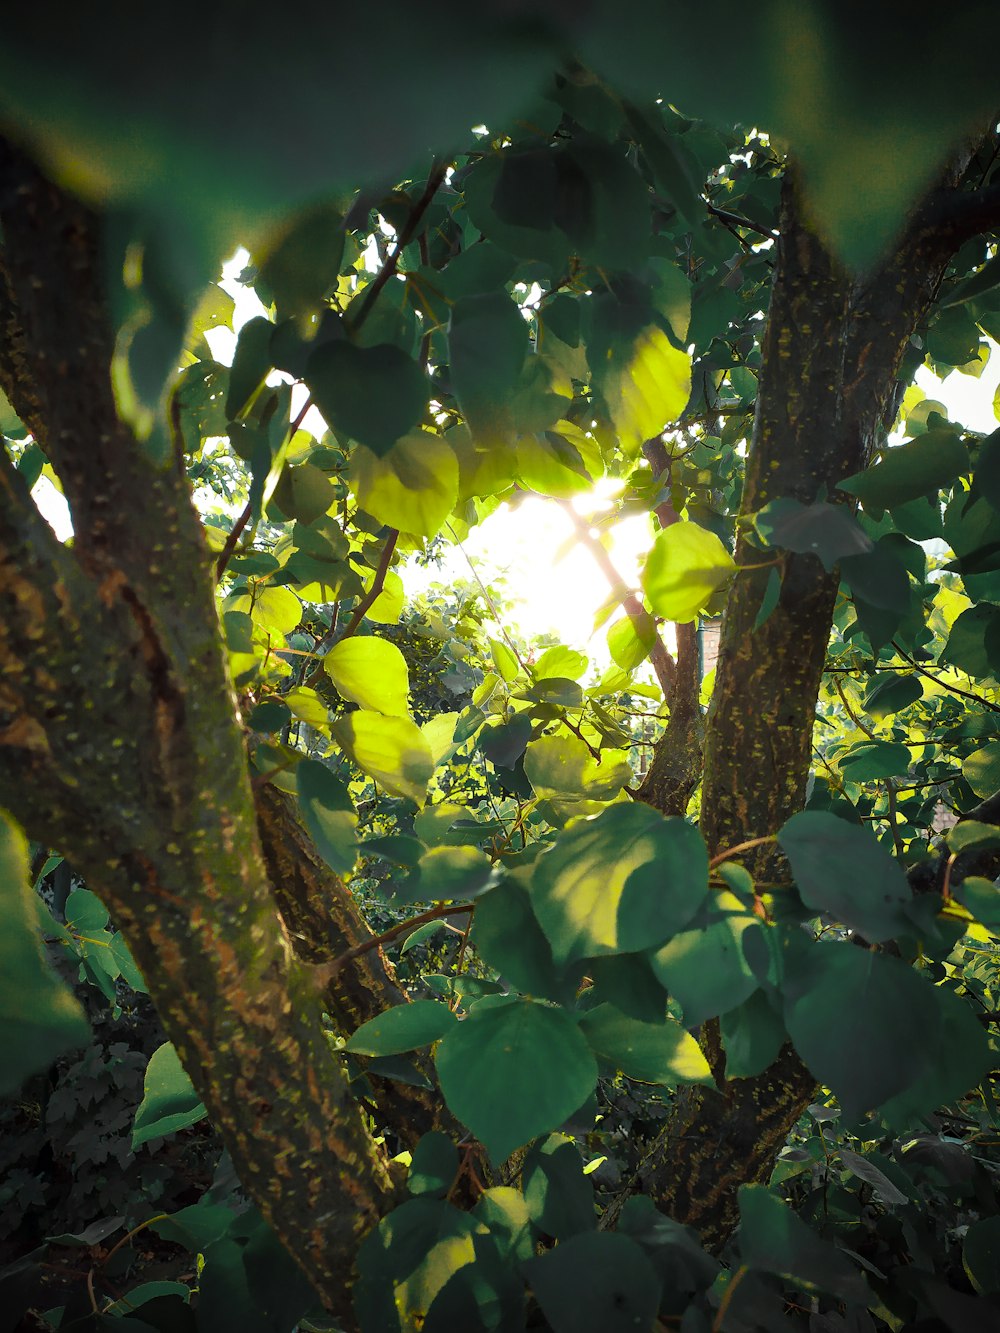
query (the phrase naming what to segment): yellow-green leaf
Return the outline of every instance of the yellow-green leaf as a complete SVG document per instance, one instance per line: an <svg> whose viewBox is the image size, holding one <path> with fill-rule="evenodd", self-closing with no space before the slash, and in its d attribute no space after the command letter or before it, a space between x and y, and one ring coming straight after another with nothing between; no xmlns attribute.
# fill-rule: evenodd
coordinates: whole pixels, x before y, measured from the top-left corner
<svg viewBox="0 0 1000 1333"><path fill-rule="evenodd" d="M622 448L629 455L636 454L644 441L658 435L666 425L681 415L691 393L691 359L687 353L674 347L665 333L657 325L650 325L635 340L630 358L618 366L610 368L602 378L602 391Z"/></svg>
<svg viewBox="0 0 1000 1333"><path fill-rule="evenodd" d="M391 715L408 716L409 677L407 665L402 653L394 644L377 637L351 637L334 645L324 659L324 667L340 694L346 699L358 703L364 708Z"/></svg>
<svg viewBox="0 0 1000 1333"><path fill-rule="evenodd" d="M406 532L429 536L437 533L457 501L459 473L458 460L448 444L432 432L417 430L400 437L382 456L359 444L352 453L350 471L359 505L379 521Z"/></svg>
<svg viewBox="0 0 1000 1333"><path fill-rule="evenodd" d="M647 558L642 576L642 585L654 613L676 623L693 621L711 598L729 579L736 568L735 562L719 538L713 533L692 522L678 522L660 532Z"/></svg>
<svg viewBox="0 0 1000 1333"><path fill-rule="evenodd" d="M355 763L378 782L390 794L409 798L421 805L425 800L427 784L434 770L434 759L427 742L416 725L408 719L360 711L351 714L332 727L334 738Z"/></svg>
<svg viewBox="0 0 1000 1333"><path fill-rule="evenodd" d="M539 798L612 800L631 779L631 770L626 756L621 751L603 751L598 759L593 756L584 742L576 737L554 735L541 737L527 745L524 762L525 772Z"/></svg>
<svg viewBox="0 0 1000 1333"><path fill-rule="evenodd" d="M399 621L404 603L404 590L401 578L394 570L388 570L385 576L382 590L365 614L367 619L374 623L385 624L393 624ZM370 589L372 579L365 580L366 590Z"/></svg>

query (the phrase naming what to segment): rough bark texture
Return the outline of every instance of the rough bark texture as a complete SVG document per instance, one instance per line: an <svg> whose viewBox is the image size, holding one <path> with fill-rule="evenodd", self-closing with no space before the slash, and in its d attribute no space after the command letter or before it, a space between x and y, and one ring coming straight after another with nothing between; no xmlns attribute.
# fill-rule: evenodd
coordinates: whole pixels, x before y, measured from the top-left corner
<svg viewBox="0 0 1000 1333"><path fill-rule="evenodd" d="M294 950L306 964L329 964L349 950L374 938L344 882L325 864L296 815L290 800L270 784L263 784L256 793L258 827L270 883ZM397 984L393 968L380 948L372 948L344 965L323 988L323 1005L338 1030L348 1035L364 1022L409 999ZM450 1116L437 1088L435 1067L427 1052L415 1052L409 1057L417 1072L423 1075L429 1086L422 1087L369 1075L374 1104L381 1126L412 1148L422 1135L434 1129L454 1130L458 1137L464 1132Z"/></svg>
<svg viewBox="0 0 1000 1333"><path fill-rule="evenodd" d="M143 972L163 1023L229 1149L244 1184L330 1308L349 1318L350 1273L359 1239L393 1202L393 1185L330 1048L309 970L296 960L275 909L259 842L243 744L223 657L209 559L181 467L156 468L117 417L109 376L112 348L100 280L102 266L94 220L6 145L0 145L0 384L63 480L77 535L71 548L57 543L5 454L0 460L0 799L35 838L61 850L106 902Z"/></svg>
<svg viewBox="0 0 1000 1333"><path fill-rule="evenodd" d="M906 346L930 306L951 255L963 237L963 226L944 227L938 193L916 215L894 254L871 277L854 281L838 267L799 213L793 174L786 177L776 269L763 346L758 399L741 509L747 516L779 496L807 503L834 492L838 481L866 467L895 415L902 387L895 377ZM779 604L760 628L753 629L770 570L738 575L726 611L713 700L706 723L701 826L711 853L775 830L804 804L816 705L839 580L810 555L785 554ZM678 1094L671 1118L642 1165L634 1188L643 1188L671 1215L695 1228L711 1248L723 1245L737 1222L737 1189L743 1183L766 1180L789 1131L813 1094L816 1082L789 1045L767 1071L755 1078L725 1080L718 1022L706 1023L700 1037L720 1088L690 1087ZM670 782L647 780L646 799L672 814ZM739 566L763 564L761 551L744 538L736 549ZM766 878L769 866L766 853L747 863ZM658 757L650 774L669 770L670 756ZM953 190L961 170L957 166L945 188ZM613 1206L604 1224L612 1224L619 1208Z"/></svg>

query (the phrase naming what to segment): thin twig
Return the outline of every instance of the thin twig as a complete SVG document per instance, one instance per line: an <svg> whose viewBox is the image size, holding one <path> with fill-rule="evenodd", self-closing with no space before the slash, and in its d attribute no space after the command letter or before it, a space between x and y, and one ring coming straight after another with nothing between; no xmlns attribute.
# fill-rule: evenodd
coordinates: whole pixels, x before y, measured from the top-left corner
<svg viewBox="0 0 1000 1333"><path fill-rule="evenodd" d="M345 951L329 962L312 966L311 973L318 987L323 988L351 961L425 923L459 914L475 912L474 904L465 904L458 906L441 906L430 909L392 927Z"/></svg>
<svg viewBox="0 0 1000 1333"><path fill-rule="evenodd" d="M711 1333L720 1333L723 1327L724 1319L736 1289L750 1271L747 1265L743 1264L734 1271L721 1298L720 1303L711 1327Z"/></svg>
<svg viewBox="0 0 1000 1333"><path fill-rule="evenodd" d="M368 611L383 591L385 580L399 536L398 530L390 528L369 590L360 600L338 641L351 637L357 629Z"/></svg>
<svg viewBox="0 0 1000 1333"><path fill-rule="evenodd" d="M560 503L572 521L581 539L585 543L604 574L613 592L617 596L639 637L643 619L648 615L635 593L629 589L619 574L603 545L591 532L590 527L567 500L561 500ZM665 698L668 702L673 694L676 677L676 663L656 631L650 653L650 660Z"/></svg>
<svg viewBox="0 0 1000 1333"><path fill-rule="evenodd" d="M854 725L873 742L878 740L876 734L864 723L857 716L847 698L839 679L834 679L834 685L844 708Z"/></svg>
<svg viewBox="0 0 1000 1333"><path fill-rule="evenodd" d="M216 583L220 581L235 550L237 544L252 514L253 502L249 500L230 531L222 551L217 560L215 572ZM293 439L312 403L311 397L307 396L302 408L290 426L285 438L285 443Z"/></svg>
<svg viewBox="0 0 1000 1333"><path fill-rule="evenodd" d="M885 779L890 829L897 857L902 862L904 855L904 851L901 838L896 825L897 813L896 792L891 778Z"/></svg>
<svg viewBox="0 0 1000 1333"><path fill-rule="evenodd" d="M928 671L903 650L897 642L892 640L892 646L912 667L915 671L947 690L957 695L976 702L993 711L1000 712L1000 706L972 692L964 690L950 683Z"/></svg>
<svg viewBox="0 0 1000 1333"><path fill-rule="evenodd" d="M350 322L350 332L357 332L367 318L379 294L391 277L395 274L403 252L413 239L420 221L446 177L449 164L445 162L438 162L432 167L424 192L411 210L407 219L397 236L395 245L372 283L366 288L356 316Z"/></svg>
<svg viewBox="0 0 1000 1333"><path fill-rule="evenodd" d="M777 842L777 835L767 835L745 841L722 851L710 860L709 865L710 870L734 856L735 854L765 844Z"/></svg>
<svg viewBox="0 0 1000 1333"><path fill-rule="evenodd" d="M710 203L706 203L709 213L725 223L729 223L773 241L778 239L778 234L766 228L760 226L739 215L717 207Z"/></svg>

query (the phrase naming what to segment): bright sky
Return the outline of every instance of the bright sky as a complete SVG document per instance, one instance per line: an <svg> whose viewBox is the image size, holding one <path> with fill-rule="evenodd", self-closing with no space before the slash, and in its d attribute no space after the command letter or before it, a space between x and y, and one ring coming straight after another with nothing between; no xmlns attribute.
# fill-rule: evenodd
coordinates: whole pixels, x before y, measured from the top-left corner
<svg viewBox="0 0 1000 1333"><path fill-rule="evenodd" d="M470 558L483 585L497 592L510 607L510 623L528 637L550 633L567 645L587 652L600 670L607 664L606 625L594 633L593 618L609 594L608 586L589 552L573 541L572 521L556 501L528 496L514 505L504 504L469 535L463 550L450 549L439 567L421 567L411 560L402 573L409 593L425 591L432 583L450 584L471 581ZM944 402L952 419L985 434L998 428L993 403L1000 378L1000 349L991 344L992 356L979 380L955 371L944 382L922 367L916 378L928 397ZM206 334L214 356L229 365L239 330L248 319L266 312L253 291L235 280L250 258L244 250L226 264L221 285L235 298L233 331L221 327ZM637 583L639 565L654 538L649 518L638 515L619 523L612 532L611 557L620 575L631 584ZM33 491L40 508L62 540L72 532L64 499L44 477ZM578 512L593 514L606 507L614 486L606 484L575 501ZM320 414L313 408L302 424L319 438L325 428ZM301 406L307 390L299 385L293 393L293 413Z"/></svg>

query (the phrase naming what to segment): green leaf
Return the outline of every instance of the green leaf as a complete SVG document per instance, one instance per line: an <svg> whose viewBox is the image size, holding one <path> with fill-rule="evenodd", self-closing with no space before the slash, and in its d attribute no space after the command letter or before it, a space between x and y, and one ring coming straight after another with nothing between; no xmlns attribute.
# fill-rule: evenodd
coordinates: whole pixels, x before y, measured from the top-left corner
<svg viewBox="0 0 1000 1333"><path fill-rule="evenodd" d="M477 902L473 931L473 938L480 956L523 993L554 999L563 998L561 991L565 989L567 999L571 998L575 988L575 978L567 986L553 960L551 947L534 914L529 894L513 880L508 880L492 890Z"/></svg>
<svg viewBox="0 0 1000 1333"><path fill-rule="evenodd" d="M653 1326L660 1298L660 1282L641 1248L626 1236L609 1231L584 1233L566 1240L548 1252L525 1263L524 1269L536 1298L554 1333L628 1333Z"/></svg>
<svg viewBox="0 0 1000 1333"><path fill-rule="evenodd" d="M847 753L840 756L838 761L842 776L851 782L864 783L906 774L910 764L910 751L904 743L877 740L862 742L855 745Z"/></svg>
<svg viewBox="0 0 1000 1333"><path fill-rule="evenodd" d="M516 392L529 344L528 327L517 306L504 291L480 293L462 298L452 306L448 335L451 379L461 410L473 434L489 444L499 443L508 437L511 427L511 400Z"/></svg>
<svg viewBox="0 0 1000 1333"><path fill-rule="evenodd" d="M994 1293L1000 1290L1000 1216L995 1215L975 1221L969 1226L963 1241L962 1252L963 1266L975 1290L982 1294Z"/></svg>
<svg viewBox="0 0 1000 1333"><path fill-rule="evenodd" d="M840 489L857 495L866 509L878 511L908 502L947 486L958 476L970 470L968 451L954 428L938 427L886 451L880 463L839 483Z"/></svg>
<svg viewBox="0 0 1000 1333"><path fill-rule="evenodd" d="M761 604L754 621L753 629L754 633L767 621L777 605L780 597L781 587L781 576L777 568L773 568L769 571L767 582Z"/></svg>
<svg viewBox="0 0 1000 1333"><path fill-rule="evenodd" d="M334 488L330 480L322 470L309 462L286 466L281 473L272 495L272 501L285 517L309 525L329 510L336 498Z"/></svg>
<svg viewBox="0 0 1000 1333"><path fill-rule="evenodd" d="M253 254L258 270L258 282L267 288L273 299L279 319L307 314L321 305L323 297L336 285L344 249L344 220L340 212L329 204L322 204L295 215L291 221L269 237L263 249Z"/></svg>
<svg viewBox="0 0 1000 1333"><path fill-rule="evenodd" d="M589 993L595 1004L607 1002L630 1017L644 1023L662 1024L666 1011L666 993L652 971L647 955L643 951L629 954L611 955L588 959L586 968L594 984Z"/></svg>
<svg viewBox="0 0 1000 1333"><path fill-rule="evenodd" d="M449 1136L437 1130L423 1135L413 1150L407 1183L411 1194L417 1196L443 1197L448 1193L455 1179L459 1166L457 1149Z"/></svg>
<svg viewBox="0 0 1000 1333"><path fill-rule="evenodd" d="M389 1212L366 1238L359 1251L357 1262L359 1277L355 1299L360 1327L387 1333L406 1333L410 1330L424 1327L425 1317L436 1297L459 1270L477 1261L476 1237L488 1235L484 1224L439 1199L423 1196L411 1199Z"/></svg>
<svg viewBox="0 0 1000 1333"><path fill-rule="evenodd" d="M642 575L642 586L654 613L671 621L686 622L694 620L716 592L728 582L737 566L717 535L694 523L682 521L671 525L658 534L646 560Z"/></svg>
<svg viewBox="0 0 1000 1333"><path fill-rule="evenodd" d="M688 353L675 347L665 332L657 324L649 324L630 339L622 340L611 357L602 365L591 362L591 367L607 407L621 447L628 456L635 456L644 441L657 436L683 413L691 392L691 359Z"/></svg>
<svg viewBox="0 0 1000 1333"><path fill-rule="evenodd" d="M584 1172L579 1149L573 1140L561 1133L553 1133L533 1144L525 1156L522 1168L523 1196L534 1225L543 1234L564 1241L574 1235L593 1231L596 1226L593 1185Z"/></svg>
<svg viewBox="0 0 1000 1333"><path fill-rule="evenodd" d="M345 783L320 761L302 758L296 766L295 775L297 792L302 819L322 857L337 874L347 877L352 873L357 857L357 814Z"/></svg>
<svg viewBox="0 0 1000 1333"><path fill-rule="evenodd" d="M97 895L85 889L75 889L67 898L65 912L67 924L78 933L84 934L101 931L108 925L109 913Z"/></svg>
<svg viewBox="0 0 1000 1333"><path fill-rule="evenodd" d="M417 363L398 347L386 343L363 349L345 340L321 344L310 356L304 378L317 406L334 431L382 455L417 425L424 412L429 394L429 382Z"/></svg>
<svg viewBox="0 0 1000 1333"><path fill-rule="evenodd" d="M455 506L458 495L459 470L458 459L449 445L437 435L425 430L409 431L380 454L359 444L352 452L349 471L359 506L380 522L405 532L426 536L435 536Z"/></svg>
<svg viewBox="0 0 1000 1333"><path fill-rule="evenodd" d="M786 975L784 990L786 1028L809 1071L834 1092L850 1120L897 1097L905 1098L907 1111L929 1112L975 1084L979 1059L989 1060L985 1036L968 1009L947 992L933 986L899 959L846 944L817 944L804 951L797 971ZM944 1028L949 1027L948 1038L962 1043L962 1057L952 1070L942 1064ZM830 1014L837 1015L837 1041L830 1041Z"/></svg>
<svg viewBox="0 0 1000 1333"><path fill-rule="evenodd" d="M901 866L868 831L823 811L804 811L793 816L783 827L777 837L790 865L800 896L807 907L827 914L863 935L875 944L910 929L908 910L913 896Z"/></svg>
<svg viewBox="0 0 1000 1333"><path fill-rule="evenodd" d="M578 680L586 670L589 663L586 655L558 644L545 650L530 669L532 677L537 681L554 678Z"/></svg>
<svg viewBox="0 0 1000 1333"><path fill-rule="evenodd" d="M863 705L866 712L875 719L880 720L898 712L920 699L923 695L923 684L918 674L900 675L894 672L883 672L873 678L864 696Z"/></svg>
<svg viewBox="0 0 1000 1333"><path fill-rule="evenodd" d="M954 891L962 903L977 921L993 930L1000 926L1000 888L990 880L976 876L966 876Z"/></svg>
<svg viewBox="0 0 1000 1333"><path fill-rule="evenodd" d="M584 742L575 736L548 735L528 744L525 753L525 772L539 798L602 800L613 799L631 779L631 771L626 758L616 751L606 751L595 759Z"/></svg>
<svg viewBox="0 0 1000 1333"><path fill-rule="evenodd" d="M657 946L689 921L707 895L708 854L698 831L678 818L666 818L642 803L614 804L594 818L577 820L564 830L553 847L536 861L531 890L532 906L559 963L606 954L632 952Z"/></svg>
<svg viewBox="0 0 1000 1333"><path fill-rule="evenodd" d="M953 826L946 832L946 840L949 850L953 853L958 854L966 852L1000 848L1000 827L965 818Z"/></svg>
<svg viewBox="0 0 1000 1333"><path fill-rule="evenodd" d="M872 550L873 543L845 504L836 505L821 501L806 505L784 496L767 504L754 517L754 524L759 534L768 545L799 553L812 553L818 556L829 573L843 557L861 554Z"/></svg>
<svg viewBox="0 0 1000 1333"><path fill-rule="evenodd" d="M488 643L497 672L505 683L509 683L517 677L520 671L520 665L516 655L508 645L499 639L489 638Z"/></svg>
<svg viewBox="0 0 1000 1333"><path fill-rule="evenodd" d="M581 1106L593 1091L597 1075L596 1061L579 1029L561 1009L525 999L490 997L474 1004L467 1018L451 1030L436 1049L435 1058L443 1095L450 1109L486 1147L493 1161L502 1162L518 1147L537 1136L555 1128Z"/></svg>
<svg viewBox="0 0 1000 1333"><path fill-rule="evenodd" d="M148 990L144 979L121 933L116 933L112 938L110 945L110 952L122 978L133 989L142 994L148 994Z"/></svg>
<svg viewBox="0 0 1000 1333"><path fill-rule="evenodd" d="M399 648L387 640L373 636L352 636L333 645L323 660L324 669L343 698L356 702L364 708L395 716L409 716L409 674L405 658Z"/></svg>
<svg viewBox="0 0 1000 1333"><path fill-rule="evenodd" d="M258 586L253 595L246 591L230 595L224 605L226 613L249 612L254 623L260 626L265 632L286 635L297 627L302 617L302 603L294 593L285 587Z"/></svg>
<svg viewBox="0 0 1000 1333"><path fill-rule="evenodd" d="M354 1054L373 1056L393 1055L410 1051L437 1041L453 1028L457 1020L447 1006L432 1000L418 1000L397 1005L361 1025L346 1042L345 1049Z"/></svg>
<svg viewBox="0 0 1000 1333"><path fill-rule="evenodd" d="M275 326L266 318L258 316L247 321L240 330L229 376L229 384L225 407L227 419L234 422L242 417L251 406L273 365L270 345Z"/></svg>
<svg viewBox="0 0 1000 1333"><path fill-rule="evenodd" d="M385 576L382 590L365 613L366 618L374 623L385 624L394 624L399 621L404 603L405 597L401 576L395 571L390 569ZM366 592L371 588L372 578L365 578Z"/></svg>
<svg viewBox="0 0 1000 1333"><path fill-rule="evenodd" d="M397 901L416 902L451 900L462 901L478 897L496 884L498 876L487 855L476 847L464 846L438 846L422 851L418 865L405 882L396 888L395 897Z"/></svg>
<svg viewBox="0 0 1000 1333"><path fill-rule="evenodd" d="M133 1150L149 1140L177 1132L203 1119L208 1114L181 1064L173 1043L167 1042L157 1048L151 1056L145 1073L143 1099L134 1117L132 1139Z"/></svg>
<svg viewBox="0 0 1000 1333"><path fill-rule="evenodd" d="M524 1195L520 1191L509 1186L496 1186L484 1190L477 1201L474 1211L475 1217L489 1227L491 1235L498 1246L502 1257L523 1260L533 1256L535 1249L527 1203Z"/></svg>
<svg viewBox="0 0 1000 1333"><path fill-rule="evenodd" d="M584 1013L579 1025L594 1052L632 1079L661 1086L675 1086L679 1083L703 1083L715 1086L707 1061L696 1040L671 1018L660 1024L638 1022L605 1002Z"/></svg>
<svg viewBox="0 0 1000 1333"><path fill-rule="evenodd" d="M1000 789L1000 741L994 741L969 755L962 761L962 770L963 776L976 795L984 799L992 795Z"/></svg>
<svg viewBox="0 0 1000 1333"><path fill-rule="evenodd" d="M991 433L980 445L974 477L976 486L995 510L1000 510L1000 429ZM991 262L1000 272L1000 256L996 256Z"/></svg>
<svg viewBox="0 0 1000 1333"><path fill-rule="evenodd" d="M759 933L763 928L755 917L745 912L738 900L728 893L719 893L716 905L729 908L724 918L703 929L683 931L651 956L651 965L657 977L681 1007L686 1027L693 1027L740 1004L758 988L759 982L747 958L746 932Z"/></svg>
<svg viewBox="0 0 1000 1333"><path fill-rule="evenodd" d="M954 307L939 311L928 329L925 340L927 351L932 360L947 366L963 366L977 357L980 343L979 329L971 313L963 308Z"/></svg>
<svg viewBox="0 0 1000 1333"><path fill-rule="evenodd" d="M632 671L646 659L655 643L657 633L655 621L645 610L640 615L634 617L626 615L612 625L607 634L608 649L612 660L623 670Z"/></svg>
<svg viewBox="0 0 1000 1333"><path fill-rule="evenodd" d="M1000 610L989 603L972 607L962 612L953 622L945 645L938 659L943 663L950 664L978 679L996 677L1000 671L1000 661L996 656L995 636L1000 625Z"/></svg>
<svg viewBox="0 0 1000 1333"><path fill-rule="evenodd" d="M787 1037L783 1021L763 991L757 990L741 1004L722 1015L720 1022L721 1033L726 1056L726 1078L756 1077L775 1061Z"/></svg>
<svg viewBox="0 0 1000 1333"><path fill-rule="evenodd" d="M3 1032L0 1094L14 1093L28 1076L45 1069L64 1051L87 1043L90 1029L79 1003L45 963L41 938L36 927L36 897L30 887L28 845L20 829L5 812L0 812L0 901L3 907L4 930L0 936L0 1018Z"/></svg>
<svg viewBox="0 0 1000 1333"><path fill-rule="evenodd" d="M789 1207L762 1185L742 1185L739 1190L740 1225L739 1242L742 1261L752 1268L784 1277L807 1288L831 1293L840 1299L865 1303L871 1294L859 1270L843 1252L814 1233Z"/></svg>
<svg viewBox="0 0 1000 1333"><path fill-rule="evenodd" d="M860 599L872 607L897 613L901 616L908 610L910 603L910 586L906 568L898 552L886 541L879 541L868 553L846 556L841 561L841 575L856 601Z"/></svg>
<svg viewBox="0 0 1000 1333"><path fill-rule="evenodd" d="M393 795L407 797L421 806L424 802L427 784L435 768L432 752L418 727L409 719L359 711L349 715L330 728L334 738L354 762Z"/></svg>

